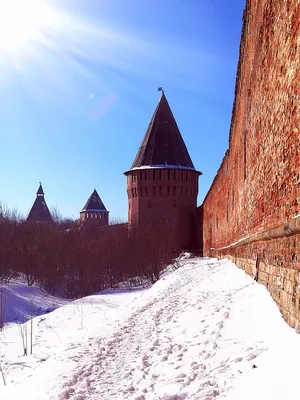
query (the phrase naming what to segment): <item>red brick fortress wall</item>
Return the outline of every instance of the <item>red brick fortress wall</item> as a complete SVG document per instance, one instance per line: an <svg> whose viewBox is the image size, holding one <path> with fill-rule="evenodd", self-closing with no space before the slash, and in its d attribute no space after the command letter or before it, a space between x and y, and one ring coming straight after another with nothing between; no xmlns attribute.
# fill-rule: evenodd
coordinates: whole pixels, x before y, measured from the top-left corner
<svg viewBox="0 0 300 400"><path fill-rule="evenodd" d="M203 204L203 249L205 255L222 256L230 256L240 266L267 286L289 323L299 329L300 313L300 121L299 103L300 99L300 0L247 0L245 8L235 95L229 141L229 148Z"/></svg>

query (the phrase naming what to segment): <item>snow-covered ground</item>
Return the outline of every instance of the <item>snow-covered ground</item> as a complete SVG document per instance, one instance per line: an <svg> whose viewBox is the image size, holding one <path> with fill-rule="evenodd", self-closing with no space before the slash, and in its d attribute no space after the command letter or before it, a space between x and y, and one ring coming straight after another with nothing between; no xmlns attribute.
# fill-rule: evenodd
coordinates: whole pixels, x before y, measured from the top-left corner
<svg viewBox="0 0 300 400"><path fill-rule="evenodd" d="M6 284L0 284L0 314L2 318L6 323L15 322L24 322L31 318L31 316L38 316L52 311L58 307L68 303L70 301L52 296L41 290L35 286L29 286L21 280L17 280Z"/></svg>
<svg viewBox="0 0 300 400"><path fill-rule="evenodd" d="M128 291L121 289L104 292L65 304L51 312L33 319L33 355L23 356L22 338L20 333L24 326L16 323L8 323L0 334L1 365L7 382L5 388L0 378L0 399L61 400L109 400L165 400L202 399L255 400L299 399L300 385L298 376L300 353L300 338L283 320L275 304L264 287L258 284L229 261L195 258L182 261L182 267L175 271L167 273L149 289ZM30 332L31 321L26 324Z"/></svg>

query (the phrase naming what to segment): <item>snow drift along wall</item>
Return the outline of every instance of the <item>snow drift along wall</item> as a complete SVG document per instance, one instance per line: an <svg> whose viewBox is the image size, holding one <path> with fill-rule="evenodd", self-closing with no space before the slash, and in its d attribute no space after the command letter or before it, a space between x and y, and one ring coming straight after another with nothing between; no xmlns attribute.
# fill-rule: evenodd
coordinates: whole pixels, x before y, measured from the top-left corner
<svg viewBox="0 0 300 400"><path fill-rule="evenodd" d="M300 116L299 108L300 96L300 0L247 0L243 18L243 26L234 102L229 141L229 148L225 155L219 170L199 212L203 214L203 249L205 255L224 257L228 256L267 287L280 308L286 320L300 331Z"/></svg>

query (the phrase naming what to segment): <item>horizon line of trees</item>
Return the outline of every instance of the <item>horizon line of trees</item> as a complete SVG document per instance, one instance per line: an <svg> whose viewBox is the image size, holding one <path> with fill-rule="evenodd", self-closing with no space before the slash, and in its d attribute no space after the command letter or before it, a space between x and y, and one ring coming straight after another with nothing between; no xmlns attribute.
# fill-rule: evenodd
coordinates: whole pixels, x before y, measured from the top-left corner
<svg viewBox="0 0 300 400"><path fill-rule="evenodd" d="M75 298L91 294L116 285L121 282L139 279L145 279L152 283L159 279L160 272L168 264L172 262L175 252L172 229L161 219L156 223L152 221L140 228L132 228L129 233L127 225L118 221L102 228L95 225L83 225L75 221L56 218L54 224L26 222L16 210L11 211L0 204L0 281L7 282L18 277L25 278L29 286L35 284L52 294L71 298Z"/></svg>

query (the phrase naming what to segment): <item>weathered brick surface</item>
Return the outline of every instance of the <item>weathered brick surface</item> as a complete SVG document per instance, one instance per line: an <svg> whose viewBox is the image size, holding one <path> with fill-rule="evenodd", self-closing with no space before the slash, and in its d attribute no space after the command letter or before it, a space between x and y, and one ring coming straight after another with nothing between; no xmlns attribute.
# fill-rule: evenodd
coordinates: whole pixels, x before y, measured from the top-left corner
<svg viewBox="0 0 300 400"><path fill-rule="evenodd" d="M136 224L139 225L153 221L157 219L161 221L167 221L172 230L175 232L177 245L183 248L191 246L194 231L197 205L198 185L198 181L199 173L194 170L190 170L166 168L148 168L150 169L130 170L127 174L127 191L129 204L128 215L129 226Z"/></svg>
<svg viewBox="0 0 300 400"><path fill-rule="evenodd" d="M281 226L300 213L300 113L299 109L300 93L300 0L248 0L245 9L234 105L229 140L229 148L202 206L203 218L203 248L206 255L228 256L242 268L268 287L271 294L280 307L286 320L294 327L299 330L300 312L299 308L300 288L300 234L297 235L242 245L232 245L246 237Z"/></svg>

